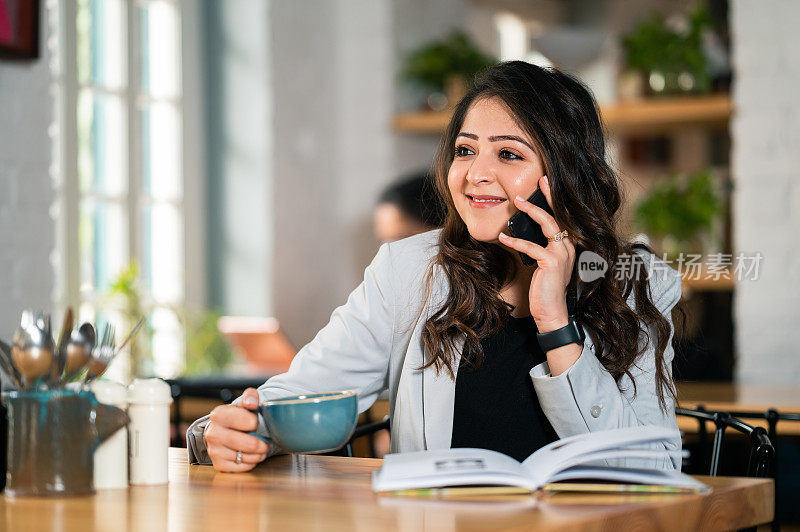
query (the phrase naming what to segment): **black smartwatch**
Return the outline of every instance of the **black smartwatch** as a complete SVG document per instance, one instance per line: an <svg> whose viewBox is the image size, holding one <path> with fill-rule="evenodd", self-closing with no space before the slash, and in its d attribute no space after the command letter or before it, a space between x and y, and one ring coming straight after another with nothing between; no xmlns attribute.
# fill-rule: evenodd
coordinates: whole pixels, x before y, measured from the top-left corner
<svg viewBox="0 0 800 532"><path fill-rule="evenodd" d="M576 343L583 345L585 334L582 328L572 315L570 316L568 324L561 328L545 333L537 333L537 338L541 348L544 353L571 343Z"/></svg>

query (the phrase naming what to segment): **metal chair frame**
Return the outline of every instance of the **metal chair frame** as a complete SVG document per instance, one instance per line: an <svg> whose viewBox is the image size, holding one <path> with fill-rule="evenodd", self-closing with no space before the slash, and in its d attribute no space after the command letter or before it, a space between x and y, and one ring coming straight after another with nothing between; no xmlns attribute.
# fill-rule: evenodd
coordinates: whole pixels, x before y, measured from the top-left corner
<svg viewBox="0 0 800 532"><path fill-rule="evenodd" d="M727 412L709 412L699 409L693 410L681 408L676 408L676 414L697 419L700 425L700 435L701 443L707 440L706 422L712 422L716 427L712 444L709 469L709 475L717 476L724 435L727 428L732 428L745 435L749 438L751 445L751 451L747 471L747 477L774 478L775 466L775 450L767 432L763 427L754 427L738 419Z"/></svg>
<svg viewBox="0 0 800 532"><path fill-rule="evenodd" d="M751 449L746 475L750 477L763 478L772 478L775 482L777 473L776 460L776 452L769 433L762 427L755 427L743 422L729 412L709 412L700 406L695 409L676 408L676 414L697 419L699 424L699 434L701 448L707 448L708 436L705 422L711 422L715 424L714 438L712 443L709 470L709 476L717 476L724 435L727 428L731 428L747 436L750 441ZM770 525L772 531L779 531L779 525L776 519ZM769 425L774 432L778 417L774 417L774 423Z"/></svg>
<svg viewBox="0 0 800 532"><path fill-rule="evenodd" d="M352 444L357 439L364 436L371 436L375 433L381 430L387 430L391 433L390 419L387 415L383 420L375 422L369 422L359 426L355 429L353 434L344 448L345 456L349 457L353 457L353 451ZM373 447L373 457L374 455L374 445Z"/></svg>

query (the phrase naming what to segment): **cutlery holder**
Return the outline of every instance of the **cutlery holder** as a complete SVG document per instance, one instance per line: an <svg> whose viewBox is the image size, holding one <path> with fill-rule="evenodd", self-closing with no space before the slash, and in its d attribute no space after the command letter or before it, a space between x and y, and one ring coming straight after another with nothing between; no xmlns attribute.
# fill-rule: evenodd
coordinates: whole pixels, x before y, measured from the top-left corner
<svg viewBox="0 0 800 532"><path fill-rule="evenodd" d="M93 454L98 445L128 423L128 418L124 410L99 403L90 391L61 389L50 391L9 392L7 399L8 417L8 467L6 496L34 496L75 495L93 493Z"/></svg>

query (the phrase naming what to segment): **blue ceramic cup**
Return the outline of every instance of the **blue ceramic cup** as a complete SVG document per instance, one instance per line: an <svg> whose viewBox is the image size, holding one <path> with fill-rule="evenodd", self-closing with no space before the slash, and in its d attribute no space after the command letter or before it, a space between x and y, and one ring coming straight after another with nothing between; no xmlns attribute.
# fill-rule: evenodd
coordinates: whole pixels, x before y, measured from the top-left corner
<svg viewBox="0 0 800 532"><path fill-rule="evenodd" d="M264 421L269 435L266 442L276 445L287 452L298 453L321 453L337 450L348 442L354 431L358 417L357 402L357 394L352 391L340 391L287 397L264 401L259 405L258 410Z"/></svg>

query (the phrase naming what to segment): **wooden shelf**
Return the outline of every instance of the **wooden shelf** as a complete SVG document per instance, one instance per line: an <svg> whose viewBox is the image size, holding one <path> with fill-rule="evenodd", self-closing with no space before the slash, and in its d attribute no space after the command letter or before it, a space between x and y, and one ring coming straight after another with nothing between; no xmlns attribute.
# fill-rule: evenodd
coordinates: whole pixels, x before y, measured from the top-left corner
<svg viewBox="0 0 800 532"><path fill-rule="evenodd" d="M417 134L442 134L449 121L451 116L451 111L432 112L409 112L396 114L393 121L393 129L399 132Z"/></svg>
<svg viewBox="0 0 800 532"><path fill-rule="evenodd" d="M700 97L664 98L642 100L601 107L601 112L607 128L613 133L668 130L675 127L698 126L725 126L732 113L732 102L727 94ZM393 127L395 131L406 133L427 134L441 134L450 120L451 111L427 112L401 113L394 116Z"/></svg>
<svg viewBox="0 0 800 532"><path fill-rule="evenodd" d="M734 273L731 268L726 268L725 273L715 279L716 276L711 274L703 269L698 275L693 274L688 277L684 275L682 285L684 290L703 291L730 291L734 289L735 285L735 280Z"/></svg>
<svg viewBox="0 0 800 532"><path fill-rule="evenodd" d="M699 126L724 126L728 121L732 113L732 102L727 94L701 97L644 100L604 107L600 110L608 128L613 132L645 131L664 130L676 127Z"/></svg>

